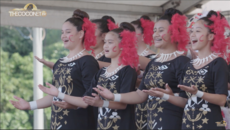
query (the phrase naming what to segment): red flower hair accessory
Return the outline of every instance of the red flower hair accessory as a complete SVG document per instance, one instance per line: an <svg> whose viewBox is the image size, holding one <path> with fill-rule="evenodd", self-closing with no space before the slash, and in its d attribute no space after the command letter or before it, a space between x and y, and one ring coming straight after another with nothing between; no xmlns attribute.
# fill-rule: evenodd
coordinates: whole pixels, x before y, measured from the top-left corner
<svg viewBox="0 0 230 130"><path fill-rule="evenodd" d="M144 38L144 42L151 46L153 43L153 35L154 31L153 33L154 26L154 22L152 21L141 18L141 20L140 18L141 26L143 29Z"/></svg>
<svg viewBox="0 0 230 130"><path fill-rule="evenodd" d="M122 39L119 45L119 48L123 49L122 50L121 54L119 58L119 65L129 65L134 68L137 68L139 63L139 58L136 47L136 37L135 32L132 32L125 30L121 32L120 35L122 38Z"/></svg>
<svg viewBox="0 0 230 130"><path fill-rule="evenodd" d="M84 45L86 50L89 51L91 50L93 55L94 55L94 53L93 49L89 48L92 46L95 46L96 44L96 38L95 34L96 28L96 24L95 24L90 21L89 20L88 18L84 18L83 21L84 22L82 26L82 28L85 32L84 37Z"/></svg>
<svg viewBox="0 0 230 130"><path fill-rule="evenodd" d="M176 14L172 16L171 24L169 28L169 32L171 33L171 42L177 42L178 44L178 50L183 51L181 50L187 51L186 46L189 42L189 34L188 34L186 25L187 19L185 15Z"/></svg>
<svg viewBox="0 0 230 130"><path fill-rule="evenodd" d="M192 28L193 25L200 19L201 13L197 13L199 14L196 14L191 18L188 20L188 25L187 26L188 28Z"/></svg>
<svg viewBox="0 0 230 130"><path fill-rule="evenodd" d="M230 38L225 38L224 32L225 34L225 29L230 29L230 27L226 19L225 18L221 18L221 16L219 12L217 12L217 17L216 15L212 15L210 19L212 22L213 20L213 24L209 26L207 24L206 26L211 29L211 30L214 34L215 35L214 38L212 49L215 53L219 53L221 57L223 57L228 63L230 60L230 53L227 53L227 49L230 43Z"/></svg>
<svg viewBox="0 0 230 130"><path fill-rule="evenodd" d="M109 30L112 30L118 28L118 25L117 25L109 19L107 20L108 24L107 25Z"/></svg>

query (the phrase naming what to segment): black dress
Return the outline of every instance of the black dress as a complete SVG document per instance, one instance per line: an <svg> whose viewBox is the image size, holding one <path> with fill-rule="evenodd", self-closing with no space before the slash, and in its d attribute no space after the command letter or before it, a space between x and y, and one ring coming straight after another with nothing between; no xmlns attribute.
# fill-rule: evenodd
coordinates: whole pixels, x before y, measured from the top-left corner
<svg viewBox="0 0 230 130"><path fill-rule="evenodd" d="M145 58L153 59L153 56L154 58L156 54L150 54L144 57L147 57Z"/></svg>
<svg viewBox="0 0 230 130"><path fill-rule="evenodd" d="M90 89L90 87L91 81L94 75L98 72L99 68L99 66L97 62L94 57L86 55L76 60L66 63L61 63L59 59L55 64L53 68L53 80L52 84L58 88L58 90L68 95L81 97L85 94L86 90ZM85 109L81 108L75 109L63 109L52 104L51 109L52 107L51 122L51 129L95 129L96 125L94 120L94 116L92 107L89 107ZM56 101L62 101L62 100L54 96L53 100Z"/></svg>
<svg viewBox="0 0 230 130"><path fill-rule="evenodd" d="M138 130L147 130L147 101L144 102L136 105L135 114L135 123ZM150 54L144 57L147 57L145 58L153 59L152 57L156 55L154 54Z"/></svg>
<svg viewBox="0 0 230 130"><path fill-rule="evenodd" d="M102 55L99 59L98 57L98 61L106 62L111 63L111 59L110 58L106 58L104 54L103 57Z"/></svg>
<svg viewBox="0 0 230 130"><path fill-rule="evenodd" d="M222 94L227 95L228 93L227 89L228 81L228 71L226 71L228 68L226 61L222 58L218 57L205 66L199 69L195 69L192 64L193 63L188 63L185 67L183 71L183 78L182 78L180 83L187 86L195 85L198 89L199 90L207 93L218 94ZM179 95L185 98L188 98L188 101L184 109L182 128L183 129L225 129L225 128L222 123L223 123L223 119L221 114L221 110L220 106L210 103L209 102L190 93L182 91Z"/></svg>
<svg viewBox="0 0 230 130"><path fill-rule="evenodd" d="M165 84L168 83L174 94L175 93L180 93L180 89L176 86L178 85L180 80L179 79L181 76L181 71L186 63L189 62L189 58L188 58L184 56L179 56L175 58L175 59L161 63L162 62L155 62L155 59L151 60L147 67L146 68L143 79L140 85L139 89L142 90L147 90L154 87L165 88ZM183 113L183 109L172 104L158 97L154 97L149 95L148 99L147 106L146 105L148 115L147 116L147 125L148 129L181 129L182 117Z"/></svg>
<svg viewBox="0 0 230 130"><path fill-rule="evenodd" d="M121 69L115 74L107 78L104 75L106 69L105 67L100 70L99 71L94 77L92 81L91 87L95 87L99 85L108 89L113 93L125 93L136 90L135 89L135 85L137 76L136 70L130 67L130 66L126 66ZM135 126L134 119L134 105L127 105L126 109L122 110L118 110L107 108L101 108L103 107L98 108L98 114L97 129L102 129L111 130L115 129L126 130L132 130L136 128ZM87 93L88 96L91 96L92 91ZM101 97L104 101L105 99Z"/></svg>

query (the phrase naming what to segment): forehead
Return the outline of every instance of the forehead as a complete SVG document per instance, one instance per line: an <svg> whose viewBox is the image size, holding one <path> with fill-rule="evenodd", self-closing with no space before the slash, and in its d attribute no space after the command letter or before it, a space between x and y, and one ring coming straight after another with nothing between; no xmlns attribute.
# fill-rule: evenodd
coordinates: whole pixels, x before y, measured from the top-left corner
<svg viewBox="0 0 230 130"><path fill-rule="evenodd" d="M203 27L205 27L205 22L203 20L199 20L196 22L195 23L192 28Z"/></svg>
<svg viewBox="0 0 230 130"><path fill-rule="evenodd" d="M65 29L70 28L68 29L73 28L76 27L71 23L68 21L66 22L64 22L62 28L63 29Z"/></svg>
<svg viewBox="0 0 230 130"><path fill-rule="evenodd" d="M115 33L110 31L110 32L107 33L105 37L105 39L109 39L107 40L112 39L113 39L113 40L118 38L118 34Z"/></svg>
<svg viewBox="0 0 230 130"><path fill-rule="evenodd" d="M156 22L154 28L166 27L170 26L170 23L166 20L160 20Z"/></svg>

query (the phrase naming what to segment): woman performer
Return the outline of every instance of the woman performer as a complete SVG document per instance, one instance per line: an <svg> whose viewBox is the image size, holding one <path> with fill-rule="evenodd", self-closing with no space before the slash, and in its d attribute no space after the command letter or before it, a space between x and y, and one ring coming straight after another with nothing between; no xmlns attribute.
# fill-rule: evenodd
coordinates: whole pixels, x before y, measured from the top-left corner
<svg viewBox="0 0 230 130"><path fill-rule="evenodd" d="M91 81L93 77L98 71L99 67L97 61L85 50L93 50L89 47L96 45L95 29L95 25L89 21L89 17L87 13L78 9L73 12L73 17L66 20L62 27L62 33L61 38L64 43L64 47L69 50L69 55L65 57L58 60L55 64L53 68L53 80L52 85L48 83L46 85L56 88L58 92L62 93L63 95L48 95L36 101L28 102L20 98L15 96L18 101L10 101L16 108L22 110L31 110L40 109L44 108L51 107L52 111L51 120L51 129L96 129L93 114L94 116L92 107L88 107L85 109L83 109L85 104L80 97L84 95L89 88ZM63 101L63 98L64 93L70 96L78 96L79 103L74 105L78 107L77 109L64 109L52 104L52 101ZM45 86L39 85L40 88L46 88Z"/></svg>
<svg viewBox="0 0 230 130"><path fill-rule="evenodd" d="M186 17L180 11L171 8L166 10L165 14L157 21L154 27L154 35L153 35L155 47L158 48L160 53L149 63L145 70L141 84L139 88L136 92L132 92L123 94L115 94L111 93L108 89L98 86L98 88L94 88L101 96L109 100L130 104L137 104L142 103L148 99L147 108L147 125L148 129L179 129L181 128L183 109L176 106L162 99L152 96L148 96L151 94L148 89L161 88L168 88L168 86L172 86L172 90L174 94L178 96L180 90L177 86L179 83L181 69L190 59L184 56L182 50L186 50L186 46L189 39L186 28Z"/></svg>

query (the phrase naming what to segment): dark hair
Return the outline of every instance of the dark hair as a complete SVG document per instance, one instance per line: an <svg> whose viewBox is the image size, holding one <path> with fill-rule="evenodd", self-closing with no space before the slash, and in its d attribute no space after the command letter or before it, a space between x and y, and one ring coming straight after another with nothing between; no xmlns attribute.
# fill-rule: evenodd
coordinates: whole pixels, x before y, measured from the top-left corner
<svg viewBox="0 0 230 130"><path fill-rule="evenodd" d="M127 30L131 32L135 32L135 29L130 23L126 22L122 22L120 25L120 27L116 29L110 31L117 33L119 36L119 38L121 38L120 35L121 32L125 30Z"/></svg>
<svg viewBox="0 0 230 130"><path fill-rule="evenodd" d="M109 18L114 24L115 22L115 21L113 17L106 15L101 18L102 19L103 19L107 21Z"/></svg>
<svg viewBox="0 0 230 130"><path fill-rule="evenodd" d="M215 23L211 20L209 19L213 16L212 15L218 16L216 11L210 10L206 17L203 17L198 20L202 20L206 22L209 27L211 25ZM224 18L225 18L220 12L221 19ZM213 33L211 29L208 28L210 33Z"/></svg>
<svg viewBox="0 0 230 130"><path fill-rule="evenodd" d="M137 28L140 28L142 33L143 33L143 28L142 28L140 19L143 18L143 19L151 21L151 18L150 20L149 16L144 15L140 17L141 18L131 22L131 24L137 25Z"/></svg>
<svg viewBox="0 0 230 130"><path fill-rule="evenodd" d="M77 29L77 31L81 31L82 30L82 26L84 22L83 20L84 18L88 18L89 20L89 16L86 12L79 10L81 9L78 9L74 11L72 17L67 19L65 22L69 22L73 24Z"/></svg>
<svg viewBox="0 0 230 130"><path fill-rule="evenodd" d="M108 24L108 21L107 20L109 19L113 22L115 23L115 20L110 16L106 16L108 15L104 16L100 19L95 19L90 21L97 24L100 26L98 26L101 31L101 33L106 33L110 31L107 24Z"/></svg>
<svg viewBox="0 0 230 130"><path fill-rule="evenodd" d="M166 9L163 15L164 16L161 16L159 20L168 20L168 21L171 25L171 20L174 14L179 13L177 14L182 15L184 14L180 11L176 9L172 8L168 8L167 11Z"/></svg>

